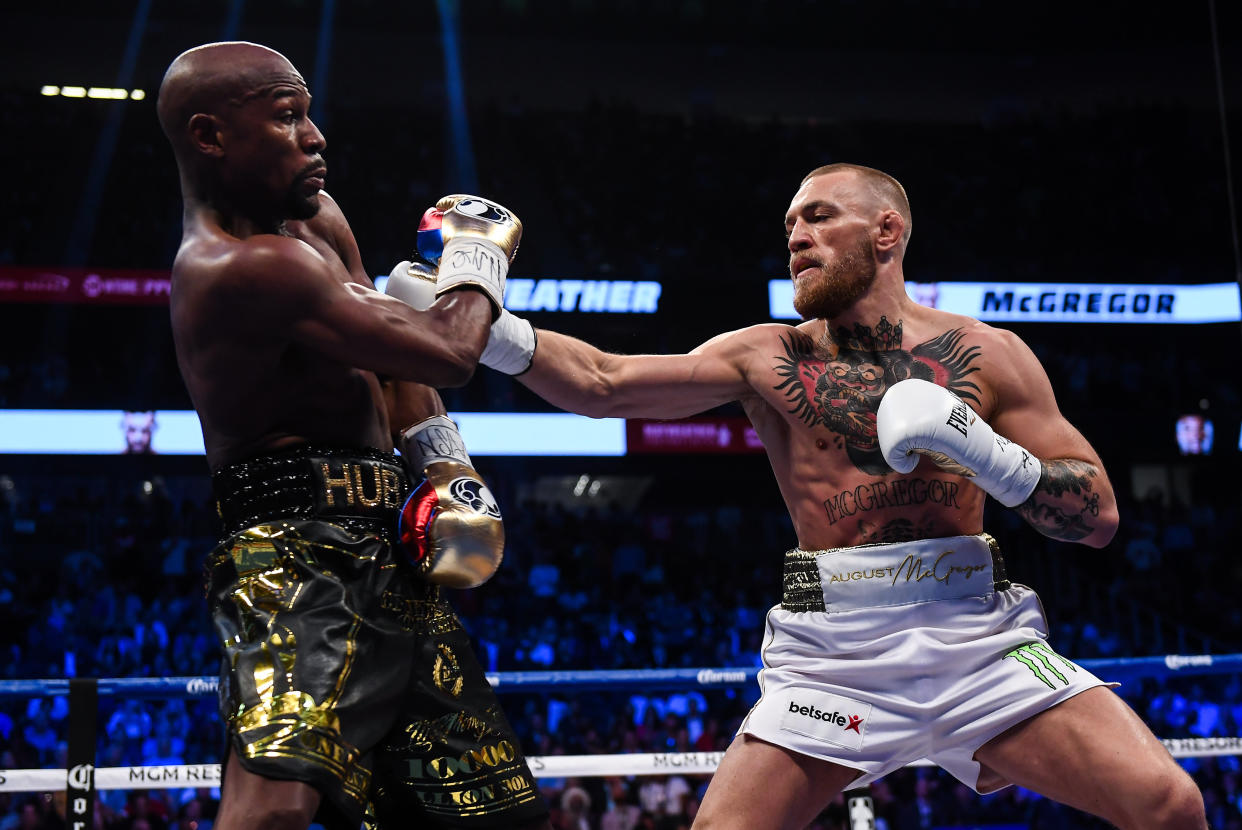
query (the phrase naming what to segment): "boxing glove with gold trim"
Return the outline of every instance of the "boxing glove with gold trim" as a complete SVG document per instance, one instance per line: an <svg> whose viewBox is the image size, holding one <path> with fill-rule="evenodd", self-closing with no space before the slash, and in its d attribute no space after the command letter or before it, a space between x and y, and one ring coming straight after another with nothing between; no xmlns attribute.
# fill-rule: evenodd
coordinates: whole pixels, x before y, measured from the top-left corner
<svg viewBox="0 0 1242 830"><path fill-rule="evenodd" d="M419 252L438 267L437 296L465 285L472 285L483 291L493 303L495 316L502 310L507 272L521 240L522 223L512 212L497 203L481 197L460 194L440 198L434 209L425 214L418 233ZM439 235L434 232L437 219L439 223Z"/></svg>
<svg viewBox="0 0 1242 830"><path fill-rule="evenodd" d="M486 582L498 568L503 556L504 533L500 510L494 497L472 465L456 425L445 416L432 416L410 427L402 434L401 449L404 462L413 480L419 482L400 513L398 527L401 543L420 575L428 581L454 588L471 588Z"/></svg>

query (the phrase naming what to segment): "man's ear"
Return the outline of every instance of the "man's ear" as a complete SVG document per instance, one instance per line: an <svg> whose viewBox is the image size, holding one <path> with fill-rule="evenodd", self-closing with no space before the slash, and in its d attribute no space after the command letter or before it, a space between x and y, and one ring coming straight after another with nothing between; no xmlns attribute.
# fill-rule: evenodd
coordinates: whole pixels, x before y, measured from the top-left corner
<svg viewBox="0 0 1242 830"><path fill-rule="evenodd" d="M900 213L894 210L886 210L881 215L879 221L879 231L875 243L877 252L881 253L890 252L901 243L906 227L906 222Z"/></svg>
<svg viewBox="0 0 1242 830"><path fill-rule="evenodd" d="M224 150L222 144L219 126L215 116L202 113L196 113L190 117L188 126L191 142L195 149L201 153L213 157L222 157Z"/></svg>

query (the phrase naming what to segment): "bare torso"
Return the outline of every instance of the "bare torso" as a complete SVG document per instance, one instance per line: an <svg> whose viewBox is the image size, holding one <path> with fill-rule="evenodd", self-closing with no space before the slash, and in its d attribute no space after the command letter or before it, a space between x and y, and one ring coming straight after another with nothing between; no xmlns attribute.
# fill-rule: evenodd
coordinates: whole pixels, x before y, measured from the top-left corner
<svg viewBox="0 0 1242 830"><path fill-rule="evenodd" d="M202 424L208 462L212 468L286 446L307 442L391 448L382 392L375 374L329 359L309 345L295 341L278 304L260 284L249 291L228 269L243 242L199 215L188 232L173 269L171 320L179 365ZM320 256L339 265L340 279L370 286L343 218L332 204L312 220L287 222L286 234L310 246Z"/></svg>
<svg viewBox="0 0 1242 830"><path fill-rule="evenodd" d="M920 377L951 388L986 419L993 409L988 356L1003 348L994 330L971 319L921 308L912 316L830 331L822 319L795 326L764 325L737 333L749 341L746 375L754 394L741 402L763 442L803 550L816 550L870 543L981 532L984 494L966 478L947 472L925 458L910 475L897 474L884 463L876 440L875 413L886 388L907 377Z"/></svg>

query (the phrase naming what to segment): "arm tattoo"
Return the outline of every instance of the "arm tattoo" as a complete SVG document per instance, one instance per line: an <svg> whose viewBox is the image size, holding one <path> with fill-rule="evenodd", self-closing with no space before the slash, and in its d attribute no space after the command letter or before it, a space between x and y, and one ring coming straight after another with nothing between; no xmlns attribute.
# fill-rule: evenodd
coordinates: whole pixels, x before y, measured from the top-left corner
<svg viewBox="0 0 1242 830"><path fill-rule="evenodd" d="M1078 541L1090 535L1096 529L1093 519L1099 516L1100 493L1093 492L1092 481L1099 473L1095 465L1083 461L1068 459L1057 459L1044 462L1040 480L1030 498L1016 508L1017 512L1038 531L1049 537L1065 541Z"/></svg>

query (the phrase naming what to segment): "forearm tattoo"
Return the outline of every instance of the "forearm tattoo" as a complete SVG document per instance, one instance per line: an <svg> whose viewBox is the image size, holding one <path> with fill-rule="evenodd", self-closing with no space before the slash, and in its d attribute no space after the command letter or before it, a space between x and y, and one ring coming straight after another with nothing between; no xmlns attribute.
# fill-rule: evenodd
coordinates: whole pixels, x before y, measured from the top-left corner
<svg viewBox="0 0 1242 830"><path fill-rule="evenodd" d="M1083 461L1067 459L1055 459L1044 462L1040 480L1031 496L1015 509L1030 524L1045 536L1066 541L1078 541L1090 535L1096 528L1100 510L1100 494L1093 490L1093 480L1100 472L1095 465Z"/></svg>

